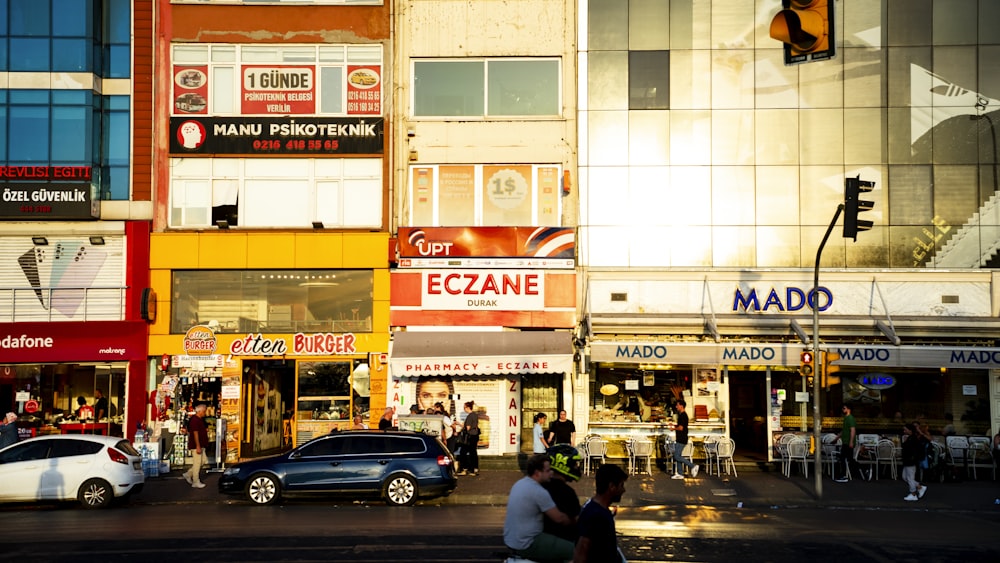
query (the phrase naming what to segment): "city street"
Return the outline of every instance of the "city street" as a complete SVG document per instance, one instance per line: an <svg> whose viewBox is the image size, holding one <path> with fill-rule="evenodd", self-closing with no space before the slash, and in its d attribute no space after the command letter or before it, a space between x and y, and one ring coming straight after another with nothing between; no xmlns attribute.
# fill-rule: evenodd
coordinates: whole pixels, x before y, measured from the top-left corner
<svg viewBox="0 0 1000 563"><path fill-rule="evenodd" d="M10 560L79 561L85 559L107 561L352 561L381 562L415 560L426 562L502 561L506 553L500 538L505 507L427 503L408 508L392 508L379 503L358 503L311 499L292 501L273 507L255 507L243 502L220 499L216 502L136 505L95 512L73 507L4 507L4 557ZM631 562L654 561L691 562L751 561L792 562L857 561L983 562L1000 560L1000 511L930 511L907 507L899 509L832 508L724 508L694 505L622 507L617 518L623 549Z"/></svg>

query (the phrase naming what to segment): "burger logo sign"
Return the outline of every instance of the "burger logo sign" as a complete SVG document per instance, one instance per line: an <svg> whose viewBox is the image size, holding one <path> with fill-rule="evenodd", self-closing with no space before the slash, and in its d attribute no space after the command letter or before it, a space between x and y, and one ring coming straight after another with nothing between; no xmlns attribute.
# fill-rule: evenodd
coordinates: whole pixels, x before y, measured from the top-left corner
<svg viewBox="0 0 1000 563"><path fill-rule="evenodd" d="M214 354L217 348L217 340L212 329L204 325L196 325L188 330L185 335L183 343L186 354L196 356L208 356Z"/></svg>

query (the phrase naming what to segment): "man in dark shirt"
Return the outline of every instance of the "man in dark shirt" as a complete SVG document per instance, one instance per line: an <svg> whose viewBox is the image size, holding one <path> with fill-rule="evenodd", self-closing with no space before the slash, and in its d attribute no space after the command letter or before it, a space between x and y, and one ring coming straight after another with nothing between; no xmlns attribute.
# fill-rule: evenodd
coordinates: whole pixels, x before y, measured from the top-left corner
<svg viewBox="0 0 1000 563"><path fill-rule="evenodd" d="M96 419L99 423L103 419L109 416L108 403L107 398L103 396L103 392L99 389L95 389L95 403L94 408L96 415Z"/></svg>
<svg viewBox="0 0 1000 563"><path fill-rule="evenodd" d="M596 494L583 507L578 520L579 537L575 546L573 563L608 563L621 562L623 558L618 548L614 517L610 508L612 504L620 501L625 490L625 483L628 475L617 465L608 464L599 466L595 476Z"/></svg>
<svg viewBox="0 0 1000 563"><path fill-rule="evenodd" d="M564 410L559 410L558 419L551 423L549 429L555 436L554 444L567 444L574 445L575 441L575 436L576 430L573 421L567 418L567 412Z"/></svg>
<svg viewBox="0 0 1000 563"><path fill-rule="evenodd" d="M694 464L683 457L683 451L688 442L688 429L689 419L686 413L686 402L683 400L678 400L675 406L678 412L677 419L674 427L675 433L675 438L673 454L675 473L671 479L685 479L681 465L687 466L690 469L692 477L696 477L701 466Z"/></svg>
<svg viewBox="0 0 1000 563"><path fill-rule="evenodd" d="M204 404L198 404L195 408L195 412L188 422L188 450L192 452L192 467L181 475L194 488L205 488L205 484L200 481L200 473L202 468L207 462L207 456L205 450L208 444L207 423L203 420L208 406Z"/></svg>

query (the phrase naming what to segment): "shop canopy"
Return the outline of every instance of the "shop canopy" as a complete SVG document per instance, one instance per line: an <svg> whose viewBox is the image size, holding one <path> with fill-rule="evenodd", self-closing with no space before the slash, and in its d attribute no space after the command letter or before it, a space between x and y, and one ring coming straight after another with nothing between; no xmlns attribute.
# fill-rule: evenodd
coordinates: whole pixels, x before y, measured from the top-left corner
<svg viewBox="0 0 1000 563"><path fill-rule="evenodd" d="M573 347L571 332L540 331L522 332L496 332L479 331L475 332L395 332L389 359L393 377L448 376L488 376L554 373L571 373L573 369Z"/></svg>

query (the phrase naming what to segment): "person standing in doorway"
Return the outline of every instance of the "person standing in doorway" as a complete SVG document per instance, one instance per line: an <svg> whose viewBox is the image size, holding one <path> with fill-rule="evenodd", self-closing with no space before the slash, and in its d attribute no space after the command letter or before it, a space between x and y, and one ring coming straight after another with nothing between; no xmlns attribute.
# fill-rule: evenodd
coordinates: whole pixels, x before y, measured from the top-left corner
<svg viewBox="0 0 1000 563"><path fill-rule="evenodd" d="M860 468L855 457L854 451L857 445L857 432L856 421L852 414L852 407L847 404L842 406L843 419L842 430L840 434L841 446L840 454L841 458L840 466L843 472L843 476L833 479L839 483L846 483L855 472L860 477L861 475Z"/></svg>
<svg viewBox="0 0 1000 563"><path fill-rule="evenodd" d="M99 422L104 418L109 416L108 401L106 397L104 397L103 392L99 389L95 389L95 402L94 409L96 413L96 421Z"/></svg>
<svg viewBox="0 0 1000 563"><path fill-rule="evenodd" d="M208 443L207 425L204 420L207 407L204 403L199 403L195 408L194 416L189 419L188 426L188 450L192 452L192 467L181 475L194 488L203 489L206 485L199 480L202 467L207 463L207 456L205 449Z"/></svg>
<svg viewBox="0 0 1000 563"><path fill-rule="evenodd" d="M545 429L547 417L544 413L538 413L534 416L533 439L533 453L538 454L545 453L550 445L547 440L545 434Z"/></svg>
<svg viewBox="0 0 1000 563"><path fill-rule="evenodd" d="M673 456L675 472L671 479L683 480L685 478L683 472L682 465L687 467L691 472L691 477L697 477L700 467L683 457L683 452L688 442L688 432L689 418L686 412L686 402L683 400L678 400L675 406L678 413L676 422L674 426L675 434L675 438Z"/></svg>
<svg viewBox="0 0 1000 563"><path fill-rule="evenodd" d="M464 410L467 414L463 426L463 431L465 435L461 444L461 459L460 464L462 469L459 473L460 475L469 474L474 476L479 474L478 447L478 443L480 434L479 419L478 413L474 412L475 405L473 401L469 401L464 404Z"/></svg>
<svg viewBox="0 0 1000 563"><path fill-rule="evenodd" d="M554 434L553 444L564 444L575 445L575 440L576 430L573 421L568 419L566 410L560 410L558 414L558 419L552 422L549 429Z"/></svg>

